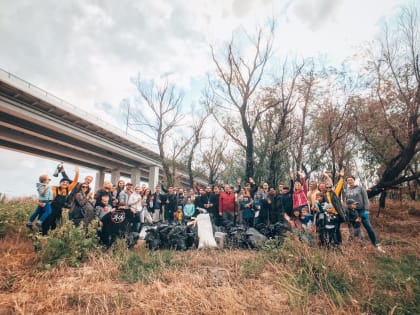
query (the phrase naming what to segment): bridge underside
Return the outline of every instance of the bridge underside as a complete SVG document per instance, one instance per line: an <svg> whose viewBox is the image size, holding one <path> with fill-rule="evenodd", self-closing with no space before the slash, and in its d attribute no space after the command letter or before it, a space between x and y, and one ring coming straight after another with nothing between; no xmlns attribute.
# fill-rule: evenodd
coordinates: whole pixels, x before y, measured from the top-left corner
<svg viewBox="0 0 420 315"><path fill-rule="evenodd" d="M155 152L142 146L140 140L124 133L116 128L111 129L108 123L97 118L83 110L56 97L4 71L0 71L0 146L13 150L60 161L93 169L101 172L100 178L103 182L103 173L110 172L114 181L120 175L133 178L137 181L144 181L155 184L162 176L162 168L160 156ZM179 173L181 185L185 185L187 181L187 175Z"/></svg>

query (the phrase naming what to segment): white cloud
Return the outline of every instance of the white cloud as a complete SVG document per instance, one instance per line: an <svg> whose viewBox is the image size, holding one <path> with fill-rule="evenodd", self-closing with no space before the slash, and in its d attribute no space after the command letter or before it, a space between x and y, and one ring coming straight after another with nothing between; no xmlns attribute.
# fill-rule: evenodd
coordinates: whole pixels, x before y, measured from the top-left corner
<svg viewBox="0 0 420 315"><path fill-rule="evenodd" d="M285 0L281 1L267 0L206 0L200 1L172 0L119 0L88 1L82 0L64 1L46 0L42 1L17 0L0 2L0 67L114 124L121 100L125 98L134 101L135 89L129 79L141 73L144 78L159 80L167 79L176 84L186 92L186 106L198 98L206 74L212 67L209 45L219 46L232 38L232 33L240 29L246 29L251 33L270 18L275 18L278 24L275 47L279 55L290 53L305 57L326 54L329 58L339 61L352 54L363 41L372 39L379 29L381 19L395 12L395 7L409 0ZM108 112L97 113L97 106L104 103L112 106ZM19 167L24 171L33 170L33 163ZM1 174L7 170L1 165ZM0 160L5 161L3 150Z"/></svg>

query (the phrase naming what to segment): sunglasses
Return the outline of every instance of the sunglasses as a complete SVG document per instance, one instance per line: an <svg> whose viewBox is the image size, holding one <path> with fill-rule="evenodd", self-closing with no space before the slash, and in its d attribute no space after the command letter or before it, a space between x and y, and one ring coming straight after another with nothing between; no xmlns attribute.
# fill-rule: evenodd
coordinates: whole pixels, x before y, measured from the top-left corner
<svg viewBox="0 0 420 315"><path fill-rule="evenodd" d="M325 188L330 189L333 187L329 186Z"/></svg>
<svg viewBox="0 0 420 315"><path fill-rule="evenodd" d="M88 186L81 186L81 188L88 188Z"/></svg>

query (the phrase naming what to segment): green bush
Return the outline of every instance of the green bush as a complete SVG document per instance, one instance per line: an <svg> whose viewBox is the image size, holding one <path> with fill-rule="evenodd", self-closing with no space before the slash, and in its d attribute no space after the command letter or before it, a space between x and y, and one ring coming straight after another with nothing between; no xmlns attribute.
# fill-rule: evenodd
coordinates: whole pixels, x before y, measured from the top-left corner
<svg viewBox="0 0 420 315"><path fill-rule="evenodd" d="M77 267L86 260L93 252L99 248L97 233L97 222L93 221L86 232L82 227L75 227L72 222L68 219L66 214L63 214L62 224L58 226L55 230L49 231L49 233L46 237L39 234L33 234L33 243L35 248L38 252L38 255L43 268L48 269L52 268L61 263L65 263L72 267Z"/></svg>
<svg viewBox="0 0 420 315"><path fill-rule="evenodd" d="M30 214L35 210L36 204L32 201L17 201L4 202L0 202L0 237L4 237L5 235L18 234L22 232L26 232L25 222L27 222Z"/></svg>

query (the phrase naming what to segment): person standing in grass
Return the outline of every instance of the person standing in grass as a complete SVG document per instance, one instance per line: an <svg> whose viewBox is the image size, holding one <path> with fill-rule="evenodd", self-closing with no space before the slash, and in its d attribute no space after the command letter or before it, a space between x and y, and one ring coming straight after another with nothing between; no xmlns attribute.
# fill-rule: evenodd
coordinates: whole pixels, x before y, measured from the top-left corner
<svg viewBox="0 0 420 315"><path fill-rule="evenodd" d="M355 238L359 238L360 243L363 244L364 237L363 236L361 229L361 223L362 219L359 215L357 209L358 202L357 202L352 199L348 199L347 202L347 214L348 220L349 234L349 240L354 240Z"/></svg>
<svg viewBox="0 0 420 315"><path fill-rule="evenodd" d="M235 222L235 215L237 214L236 201L235 193L231 189L230 185L226 184L224 187L224 192L220 193L219 200L219 209L218 207L219 217L221 218L223 226L227 227L232 226L234 226Z"/></svg>
<svg viewBox="0 0 420 315"><path fill-rule="evenodd" d="M354 176L347 176L346 180L347 184L346 196L346 200L352 199L357 205L356 209L357 209L359 217L361 217L361 223L365 228L368 234L370 240L372 244L376 247L378 251L383 252L384 251L377 241L376 235L369 219L369 201L366 189L359 185L356 185L355 178Z"/></svg>

